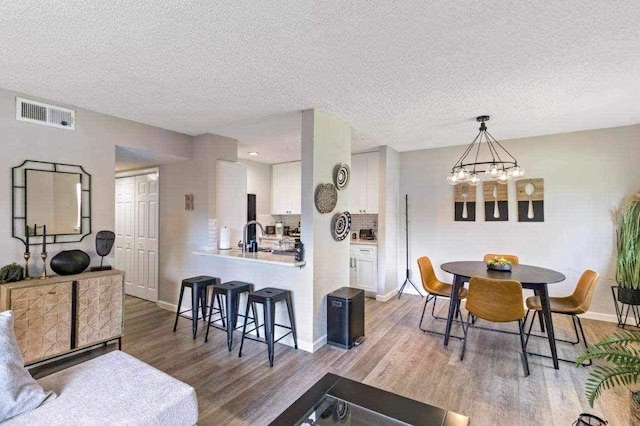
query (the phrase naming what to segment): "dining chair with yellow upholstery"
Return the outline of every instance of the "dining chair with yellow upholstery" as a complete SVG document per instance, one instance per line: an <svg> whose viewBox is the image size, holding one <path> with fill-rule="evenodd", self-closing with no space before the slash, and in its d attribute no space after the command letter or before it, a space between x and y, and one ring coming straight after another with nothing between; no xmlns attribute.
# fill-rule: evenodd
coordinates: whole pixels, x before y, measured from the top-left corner
<svg viewBox="0 0 640 426"><path fill-rule="evenodd" d="M498 258L503 258L508 261L512 264L519 264L519 260L518 256L514 255L506 254L485 254L483 259L484 263L497 257Z"/></svg>
<svg viewBox="0 0 640 426"><path fill-rule="evenodd" d="M435 313L436 302L438 297L451 298L453 285L441 282L436 276L431 262L428 257L424 256L417 260L420 272L423 288L427 293L427 295L419 325L419 327L422 331L440 335L444 335L444 333L428 329L423 327L423 322L427 306L429 302L433 301L432 312L432 317L435 319L445 320L448 318L436 316ZM459 317L460 301L466 298L467 294L467 290L463 287L459 290L458 299L458 304L456 307L456 317ZM451 335L451 337L460 339L462 337Z"/></svg>
<svg viewBox="0 0 640 426"><path fill-rule="evenodd" d="M573 326L575 334L575 341L555 338L559 341L575 345L579 343L581 334L583 346L587 349L588 345L579 316L578 315L587 312L590 307L592 296L599 278L599 274L592 270L585 270L581 276L572 294L564 297L549 297L549 301L551 313L569 315L572 317ZM542 314L541 300L538 296L528 297L526 303L528 310L525 319L525 324L528 319L530 311L534 313L526 336L525 347L528 342L530 336L547 338L547 336L533 335L531 333L536 314L540 318ZM559 359L559 360L575 364L575 360ZM591 360L581 365L587 366L591 364ZM535 355L546 357L546 355L531 353ZM578 328L580 332L578 335Z"/></svg>
<svg viewBox="0 0 640 426"><path fill-rule="evenodd" d="M464 358L469 328L473 327L471 321L472 316L476 318L498 323L518 322L520 340L525 376L529 376L529 367L525 343L524 320L525 316L523 292L521 283L513 280L492 279L479 277L471 277L465 306L468 312L466 323L463 327L464 336L461 357L461 362Z"/></svg>

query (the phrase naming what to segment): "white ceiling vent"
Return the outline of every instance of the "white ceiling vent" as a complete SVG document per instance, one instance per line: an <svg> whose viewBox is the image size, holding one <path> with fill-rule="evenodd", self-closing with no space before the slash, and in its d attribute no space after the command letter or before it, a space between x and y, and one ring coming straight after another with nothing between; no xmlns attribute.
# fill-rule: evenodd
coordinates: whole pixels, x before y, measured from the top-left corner
<svg viewBox="0 0 640 426"><path fill-rule="evenodd" d="M23 121L49 126L67 129L68 130L75 130L75 111L39 102L17 97L16 100L16 120Z"/></svg>

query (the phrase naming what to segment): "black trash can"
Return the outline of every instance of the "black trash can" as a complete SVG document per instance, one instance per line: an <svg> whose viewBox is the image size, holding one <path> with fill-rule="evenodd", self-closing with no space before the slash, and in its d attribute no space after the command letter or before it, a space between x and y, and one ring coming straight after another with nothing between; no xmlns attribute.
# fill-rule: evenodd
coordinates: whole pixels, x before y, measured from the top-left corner
<svg viewBox="0 0 640 426"><path fill-rule="evenodd" d="M364 339L364 290L348 287L343 287L327 295L327 344L345 349L350 349L354 346L359 345Z"/></svg>

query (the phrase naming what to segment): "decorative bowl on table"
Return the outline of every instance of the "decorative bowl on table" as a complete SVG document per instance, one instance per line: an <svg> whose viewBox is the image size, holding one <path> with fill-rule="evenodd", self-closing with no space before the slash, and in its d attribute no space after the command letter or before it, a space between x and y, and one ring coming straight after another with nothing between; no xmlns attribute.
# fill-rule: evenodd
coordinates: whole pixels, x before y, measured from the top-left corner
<svg viewBox="0 0 640 426"><path fill-rule="evenodd" d="M502 257L494 257L494 258L486 262L487 268L488 270L501 271L511 271L512 269L511 262Z"/></svg>

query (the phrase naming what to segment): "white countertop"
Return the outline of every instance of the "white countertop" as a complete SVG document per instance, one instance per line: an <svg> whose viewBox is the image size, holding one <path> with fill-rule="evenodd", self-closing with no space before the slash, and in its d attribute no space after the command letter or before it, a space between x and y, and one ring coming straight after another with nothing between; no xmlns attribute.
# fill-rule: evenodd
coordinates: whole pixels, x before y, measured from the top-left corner
<svg viewBox="0 0 640 426"><path fill-rule="evenodd" d="M247 252L243 255L242 251L236 247L229 250L203 250L195 251L194 254L204 256L218 257L241 261L247 261L293 267L301 267L305 265L305 261L300 262L295 260L294 256L288 255L279 255L268 252L261 252L253 253Z"/></svg>
<svg viewBox="0 0 640 426"><path fill-rule="evenodd" d="M360 245L376 245L378 244L378 240L371 240L351 239L350 242L351 244Z"/></svg>

